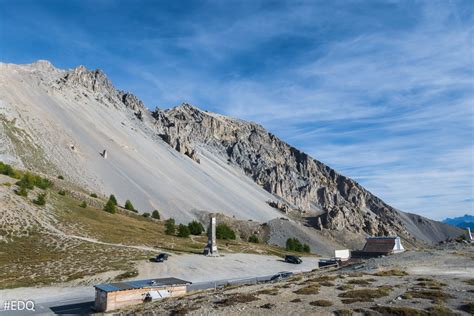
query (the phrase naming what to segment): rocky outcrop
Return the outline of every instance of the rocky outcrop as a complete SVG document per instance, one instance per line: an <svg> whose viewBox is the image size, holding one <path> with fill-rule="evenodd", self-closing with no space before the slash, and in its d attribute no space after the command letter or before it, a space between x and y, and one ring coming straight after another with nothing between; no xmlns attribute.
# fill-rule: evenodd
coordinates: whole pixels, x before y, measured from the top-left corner
<svg viewBox="0 0 474 316"><path fill-rule="evenodd" d="M81 93L88 98L89 94L98 101L118 107L123 106L133 112L136 117L140 120L143 120L144 114L148 112L143 102L131 93L123 91L117 90L112 83L100 69L90 70L81 65L72 70L65 72L60 78L56 80L57 89L76 89L77 93ZM82 89L86 91L81 91Z"/></svg>
<svg viewBox="0 0 474 316"><path fill-rule="evenodd" d="M297 209L304 215L316 214L315 227L319 229L338 230L348 230L359 234L382 235L400 234L406 236L410 236L399 218L397 211L370 193L353 180L339 174L334 170L282 141L257 124L202 111L188 104L165 111L155 110L152 114L156 120L155 124L161 138L177 150L191 156L196 160L199 153L198 148L202 146L210 148L227 159L229 163L236 165L267 191L282 199L287 203L277 203L274 207L280 206L286 210Z"/></svg>

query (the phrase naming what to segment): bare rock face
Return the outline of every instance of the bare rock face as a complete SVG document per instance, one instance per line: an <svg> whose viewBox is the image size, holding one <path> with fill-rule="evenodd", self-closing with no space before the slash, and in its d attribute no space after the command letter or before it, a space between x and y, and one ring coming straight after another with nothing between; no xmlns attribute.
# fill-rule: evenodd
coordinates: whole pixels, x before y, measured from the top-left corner
<svg viewBox="0 0 474 316"><path fill-rule="evenodd" d="M231 163L239 167L258 184L271 193L283 199L288 204L278 203L274 206L286 211L297 208L302 214L318 214L315 226L319 229L340 230L348 230L353 232L374 235L388 235L397 233L406 236L410 235L398 217L398 212L366 190L354 181L339 174L334 170L304 153L280 140L257 124L202 111L188 104L165 111L155 110L152 114L156 121L156 127L161 138L178 151L198 160L198 148L202 146L210 148L222 155Z"/></svg>
<svg viewBox="0 0 474 316"><path fill-rule="evenodd" d="M90 70L81 65L72 70L65 72L60 78L56 80L57 87L60 89L67 88L77 89L78 93L83 89L82 93L87 97L89 92L93 98L106 104L110 104L116 107L124 106L128 109L131 110L138 119L143 121L143 117L148 111L142 101L131 93L117 90L112 83L100 69Z"/></svg>

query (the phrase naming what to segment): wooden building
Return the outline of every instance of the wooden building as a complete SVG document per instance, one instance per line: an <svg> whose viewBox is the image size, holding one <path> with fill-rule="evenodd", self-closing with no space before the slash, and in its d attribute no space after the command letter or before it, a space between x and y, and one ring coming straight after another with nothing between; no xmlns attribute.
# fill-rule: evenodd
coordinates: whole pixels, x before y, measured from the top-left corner
<svg viewBox="0 0 474 316"><path fill-rule="evenodd" d="M401 237L396 236L392 237L366 237L366 243L363 249L358 251L351 251L351 258L363 258L378 257L391 254L399 253L405 251L400 238Z"/></svg>
<svg viewBox="0 0 474 316"><path fill-rule="evenodd" d="M187 285L191 284L191 282L175 278L162 278L158 279L138 280L114 283L100 284L95 286L96 293L95 296L95 310L99 312L106 312L132 305L140 304L145 302L163 298L166 297L173 297L186 294L187 290Z"/></svg>

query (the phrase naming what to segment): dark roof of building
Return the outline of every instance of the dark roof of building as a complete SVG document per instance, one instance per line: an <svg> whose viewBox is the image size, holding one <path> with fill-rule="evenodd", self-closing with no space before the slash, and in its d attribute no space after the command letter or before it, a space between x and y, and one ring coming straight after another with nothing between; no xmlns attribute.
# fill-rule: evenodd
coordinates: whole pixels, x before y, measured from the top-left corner
<svg viewBox="0 0 474 316"><path fill-rule="evenodd" d="M95 284L95 288L99 289L106 292L110 292L117 291L135 289L153 287L161 287L175 285L182 285L191 284L192 282L187 281L175 278L161 278L159 279L151 279L130 281L114 283L107 283L96 285Z"/></svg>
<svg viewBox="0 0 474 316"><path fill-rule="evenodd" d="M388 253L392 252L395 246L395 241L397 237L376 237L374 238L367 238L366 243L363 249L364 252L379 253Z"/></svg>

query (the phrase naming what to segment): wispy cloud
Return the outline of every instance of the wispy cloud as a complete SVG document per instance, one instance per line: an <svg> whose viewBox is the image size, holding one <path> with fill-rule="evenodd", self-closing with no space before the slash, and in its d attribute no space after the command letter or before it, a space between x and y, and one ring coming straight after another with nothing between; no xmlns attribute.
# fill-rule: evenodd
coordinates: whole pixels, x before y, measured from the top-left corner
<svg viewBox="0 0 474 316"><path fill-rule="evenodd" d="M0 53L11 61L45 58L62 66L81 64L104 69L120 88L130 90L143 98L149 107L169 107L185 101L210 110L258 122L285 140L356 180L395 207L437 219L474 212L473 199L474 78L472 5L469 1L325 2L264 1L224 2L210 1L180 5L144 2L138 7L135 2L95 1L64 1L45 7L34 1L19 8L12 4L2 6L0 34L6 45ZM34 49L14 40L17 39L33 39Z"/></svg>

